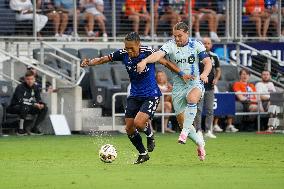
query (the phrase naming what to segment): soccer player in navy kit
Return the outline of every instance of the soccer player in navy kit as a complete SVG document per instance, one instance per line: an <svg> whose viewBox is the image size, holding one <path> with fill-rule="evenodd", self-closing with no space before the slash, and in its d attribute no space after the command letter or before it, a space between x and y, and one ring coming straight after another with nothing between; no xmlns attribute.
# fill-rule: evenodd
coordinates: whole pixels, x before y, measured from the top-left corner
<svg viewBox="0 0 284 189"><path fill-rule="evenodd" d="M153 152L155 145L154 136L148 123L148 120L153 118L155 112L158 105L161 94L155 78L155 64L148 64L145 69L140 73L137 72L137 63L150 55L155 51L146 46L141 46L139 36L136 32L132 32L126 35L124 43L125 43L125 48L116 51L107 56L91 59L84 59L81 65L82 67L103 64L112 61L122 61L126 68L130 78L131 86L130 95L127 99L127 104L125 114L126 130L128 137L139 153L138 159L133 164L140 164L150 159L148 152ZM158 61L174 72L180 75L184 81L191 79L190 75L187 75L180 71L178 67L172 63L164 59ZM138 131L144 131L147 137L147 151L142 143L142 139Z"/></svg>

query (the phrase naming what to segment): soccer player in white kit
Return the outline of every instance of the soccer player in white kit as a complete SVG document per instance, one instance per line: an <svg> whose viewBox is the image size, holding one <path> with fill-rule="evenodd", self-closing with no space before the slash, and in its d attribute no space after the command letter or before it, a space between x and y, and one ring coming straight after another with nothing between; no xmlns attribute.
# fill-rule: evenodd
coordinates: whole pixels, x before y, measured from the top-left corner
<svg viewBox="0 0 284 189"><path fill-rule="evenodd" d="M174 39L169 41L162 46L159 51L156 52L144 59L137 65L138 72L142 72L148 63L153 63L167 55L168 55L170 61L178 65L181 70L178 74L173 77L173 89L172 93L173 97L173 104L177 118L177 119L182 130L179 136L178 143L185 144L188 136L197 146L198 158L203 161L206 155L205 148L205 144L202 138L197 134L193 124L192 126L197 110L197 104L204 92L204 87L203 82L208 83L208 76L212 67L211 61L202 42L191 38L189 38L189 27L184 22L179 22L173 28L173 33ZM193 76L191 80L185 83L179 76L185 75L183 74L189 74ZM200 75L198 63L201 62L204 64L204 70Z"/></svg>

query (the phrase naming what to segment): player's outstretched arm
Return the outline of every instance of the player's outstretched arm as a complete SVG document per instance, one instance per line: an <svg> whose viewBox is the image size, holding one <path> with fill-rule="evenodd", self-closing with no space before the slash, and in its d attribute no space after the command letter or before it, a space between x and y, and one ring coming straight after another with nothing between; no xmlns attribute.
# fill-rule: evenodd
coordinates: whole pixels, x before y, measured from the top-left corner
<svg viewBox="0 0 284 189"><path fill-rule="evenodd" d="M103 57L91 59L86 59L88 58L83 59L82 64L81 62L81 67L93 66L106 63L110 61L108 56L105 56Z"/></svg>
<svg viewBox="0 0 284 189"><path fill-rule="evenodd" d="M160 51L155 52L146 58L142 60L142 61L137 64L137 70L140 74L143 71L148 63L154 63L158 61L166 55L167 54L163 51L159 50Z"/></svg>
<svg viewBox="0 0 284 189"><path fill-rule="evenodd" d="M210 58L208 57L207 57L203 59L202 62L204 65L204 70L200 76L200 78L203 82L207 83L208 81L208 76L212 68L212 63Z"/></svg>
<svg viewBox="0 0 284 189"><path fill-rule="evenodd" d="M194 78L194 76L187 74L186 74L183 72L181 70L178 66L170 61L165 59L166 58L161 58L159 61L159 63L163 65L173 72L175 72L177 74L186 82L189 80L193 80Z"/></svg>

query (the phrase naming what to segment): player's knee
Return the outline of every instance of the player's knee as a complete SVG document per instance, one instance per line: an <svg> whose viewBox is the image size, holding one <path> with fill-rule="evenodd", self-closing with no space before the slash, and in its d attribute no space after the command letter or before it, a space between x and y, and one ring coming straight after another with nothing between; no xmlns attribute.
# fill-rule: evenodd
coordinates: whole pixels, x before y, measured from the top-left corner
<svg viewBox="0 0 284 189"><path fill-rule="evenodd" d="M144 128L146 123L142 120L136 119L135 118L134 123L135 127L140 130L141 129L143 129Z"/></svg>
<svg viewBox="0 0 284 189"><path fill-rule="evenodd" d="M190 103L197 104L199 100L200 99L196 96L194 96L190 95L187 99L187 102Z"/></svg>
<svg viewBox="0 0 284 189"><path fill-rule="evenodd" d="M126 125L125 130L128 136L129 135L130 135L134 134L135 130L135 128L134 127L130 127L127 126Z"/></svg>

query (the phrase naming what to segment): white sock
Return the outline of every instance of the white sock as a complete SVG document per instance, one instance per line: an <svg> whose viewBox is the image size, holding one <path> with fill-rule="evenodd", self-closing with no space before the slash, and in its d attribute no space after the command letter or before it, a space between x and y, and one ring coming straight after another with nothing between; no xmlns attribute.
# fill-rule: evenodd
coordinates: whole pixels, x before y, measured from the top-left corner
<svg viewBox="0 0 284 189"><path fill-rule="evenodd" d="M19 125L19 129L23 130L24 128L24 119L20 119Z"/></svg>

